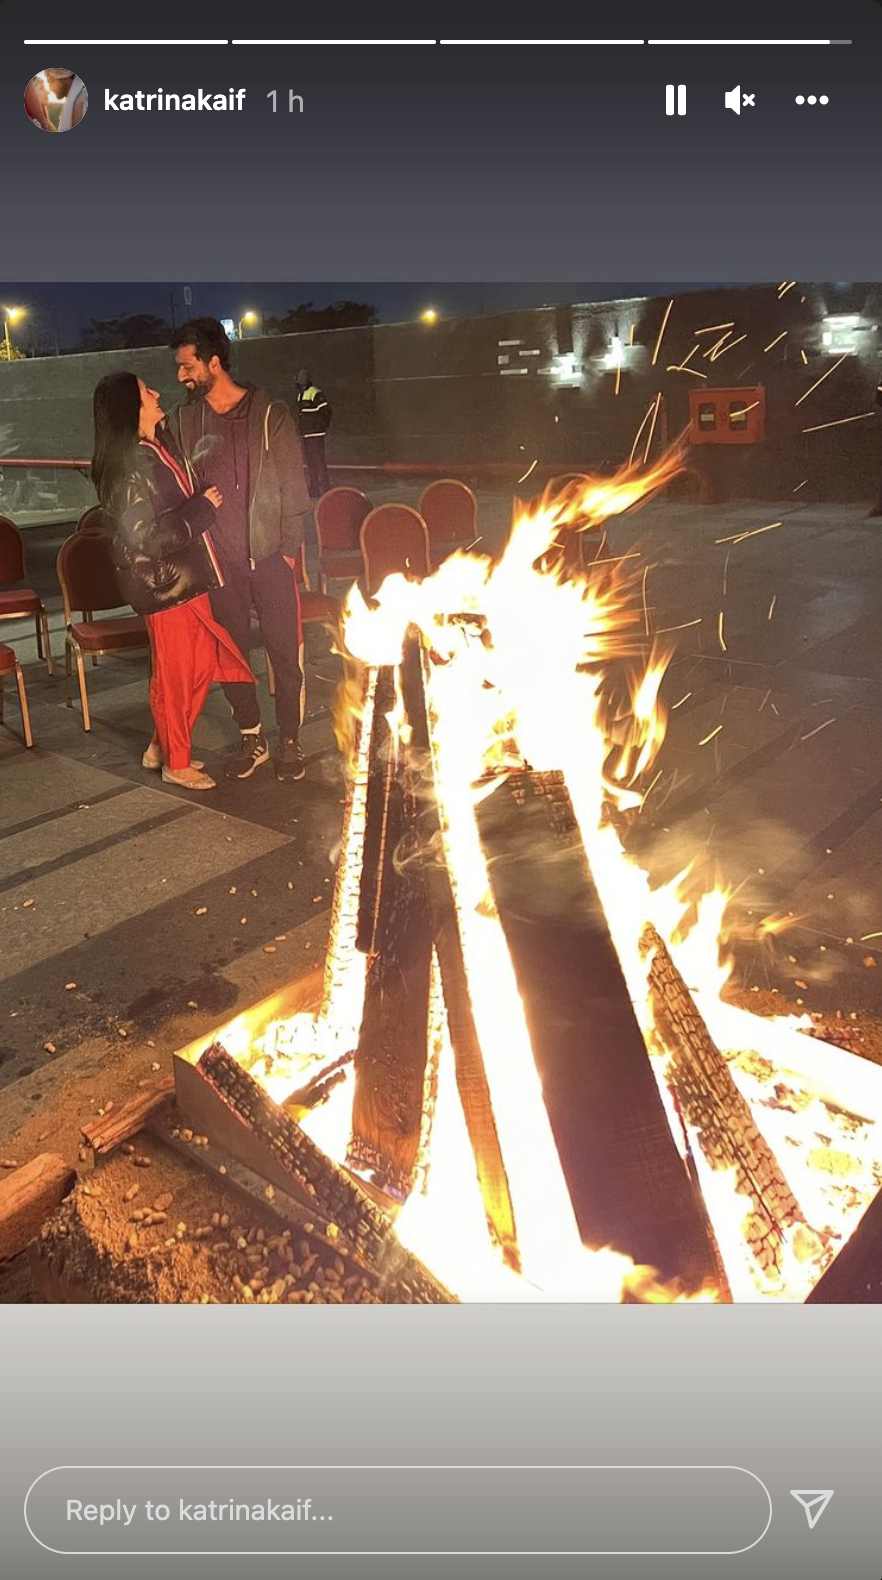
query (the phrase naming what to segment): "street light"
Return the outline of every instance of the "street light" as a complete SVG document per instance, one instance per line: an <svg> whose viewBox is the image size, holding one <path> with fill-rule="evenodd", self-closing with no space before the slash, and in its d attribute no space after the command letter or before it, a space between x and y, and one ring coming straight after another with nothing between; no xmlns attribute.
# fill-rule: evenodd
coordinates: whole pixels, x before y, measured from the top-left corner
<svg viewBox="0 0 882 1580"><path fill-rule="evenodd" d="M420 314L420 321L425 324L429 325L433 325L438 322L440 315L438 309L432 306L427 306Z"/></svg>
<svg viewBox="0 0 882 1580"><path fill-rule="evenodd" d="M24 309L16 307L8 308L3 306L4 324L4 337L6 352L6 359L11 362L11 344L9 332L9 325L24 316Z"/></svg>
<svg viewBox="0 0 882 1580"><path fill-rule="evenodd" d="M244 338L243 325L252 324L258 322L258 316L256 312L252 310L247 310L242 316L239 321L238 328L238 336L240 340Z"/></svg>

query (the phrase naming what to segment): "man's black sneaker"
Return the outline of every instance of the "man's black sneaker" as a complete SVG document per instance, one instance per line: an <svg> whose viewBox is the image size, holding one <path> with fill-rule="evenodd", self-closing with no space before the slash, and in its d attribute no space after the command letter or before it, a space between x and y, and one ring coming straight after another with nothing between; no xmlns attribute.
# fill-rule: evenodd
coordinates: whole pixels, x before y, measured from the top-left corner
<svg viewBox="0 0 882 1580"><path fill-rule="evenodd" d="M302 750L297 739L281 737L276 760L276 771L278 779L284 781L299 781L305 777L305 765Z"/></svg>
<svg viewBox="0 0 882 1580"><path fill-rule="evenodd" d="M255 733L242 733L239 752L227 761L224 768L225 776L230 779L245 779L251 776L255 770L269 759L269 750L266 738L262 731Z"/></svg>

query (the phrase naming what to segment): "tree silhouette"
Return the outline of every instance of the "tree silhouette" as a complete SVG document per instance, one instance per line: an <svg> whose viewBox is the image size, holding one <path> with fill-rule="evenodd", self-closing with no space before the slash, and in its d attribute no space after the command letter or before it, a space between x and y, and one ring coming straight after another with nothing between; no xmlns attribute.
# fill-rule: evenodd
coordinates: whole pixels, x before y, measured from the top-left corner
<svg viewBox="0 0 882 1580"><path fill-rule="evenodd" d="M377 310L372 304L345 299L318 309L312 302L302 303L279 317L267 317L264 324L265 334L287 334L339 328L366 327L377 322Z"/></svg>
<svg viewBox="0 0 882 1580"><path fill-rule="evenodd" d="M170 335L169 325L156 315L148 313L133 313L106 320L92 319L82 338L82 349L90 351L118 350L167 345Z"/></svg>

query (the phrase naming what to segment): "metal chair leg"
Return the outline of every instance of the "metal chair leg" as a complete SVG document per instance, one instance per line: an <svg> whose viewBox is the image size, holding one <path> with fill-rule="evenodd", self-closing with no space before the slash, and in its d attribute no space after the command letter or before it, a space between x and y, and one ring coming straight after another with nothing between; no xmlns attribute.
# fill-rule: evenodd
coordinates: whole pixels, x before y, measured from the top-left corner
<svg viewBox="0 0 882 1580"><path fill-rule="evenodd" d="M86 732L91 732L91 721L86 684L86 676L82 652L77 645L75 652L83 719L83 727Z"/></svg>
<svg viewBox="0 0 882 1580"><path fill-rule="evenodd" d="M72 685L71 662L71 642L68 634L65 639L65 647L64 651L65 661L66 687L66 705L69 710L72 706Z"/></svg>
<svg viewBox="0 0 882 1580"><path fill-rule="evenodd" d="M0 724L2 724L4 717L5 689L5 677L0 674Z"/></svg>
<svg viewBox="0 0 882 1580"><path fill-rule="evenodd" d="M40 615L38 623L42 625L42 652L40 652L41 645L38 641L38 651L41 657L45 657L48 675L54 679L55 673L55 665L54 656L52 652L47 612L43 609Z"/></svg>
<svg viewBox="0 0 882 1580"><path fill-rule="evenodd" d="M299 662L301 673L300 712L300 724L303 725L306 713L306 677L305 654L305 641L301 641L299 648Z"/></svg>
<svg viewBox="0 0 882 1580"><path fill-rule="evenodd" d="M20 663L16 662L16 676L22 720L25 748L32 748L34 743L31 727L29 709L23 673Z"/></svg>
<svg viewBox="0 0 882 1580"><path fill-rule="evenodd" d="M39 611L35 617L35 627L37 656L41 661L44 657L43 644L41 629L41 616Z"/></svg>

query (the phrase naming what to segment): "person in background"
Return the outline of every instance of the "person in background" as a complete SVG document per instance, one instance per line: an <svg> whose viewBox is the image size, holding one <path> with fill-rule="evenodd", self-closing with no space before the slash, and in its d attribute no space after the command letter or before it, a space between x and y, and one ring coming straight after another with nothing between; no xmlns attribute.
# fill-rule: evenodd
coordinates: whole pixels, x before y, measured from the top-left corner
<svg viewBox="0 0 882 1580"><path fill-rule="evenodd" d="M310 494L313 499L321 497L330 487L326 461L326 438L332 420L332 410L321 388L312 382L309 371L304 368L299 371L297 377L297 411L299 427L303 445Z"/></svg>
<svg viewBox="0 0 882 1580"><path fill-rule="evenodd" d="M212 592L213 613L244 653L250 646L252 610L256 611L260 633L276 676L275 710L279 733L275 772L280 780L301 780L306 772L299 740L303 689L299 595L293 568L300 551L310 503L305 480L302 448L296 424L287 406L264 390L236 382L230 374L230 342L217 319L201 318L184 323L172 337L178 379L192 396L174 414L175 431L191 475L217 482L224 495L213 534L225 584ZM254 680L223 687L242 737L239 752L225 765L228 778L248 779L269 757Z"/></svg>
<svg viewBox="0 0 882 1580"><path fill-rule="evenodd" d="M65 132L78 125L85 115L88 107L88 93L81 79L73 72L64 68L46 68L43 74L56 98L63 101L62 108L57 128L58 132Z"/></svg>
<svg viewBox="0 0 882 1580"><path fill-rule="evenodd" d="M197 494L174 444L159 429L164 417L158 394L132 372L121 371L105 376L96 387L93 401L95 434L92 473L102 507L114 520L113 556L124 595L146 622L151 650L150 702L156 732L142 759L144 767L161 770L163 781L197 792L215 789L215 782L191 756L192 731L213 681L254 683L242 654L212 615L208 594L221 580L209 532L224 498L214 485Z"/></svg>
<svg viewBox="0 0 882 1580"><path fill-rule="evenodd" d="M48 90L39 75L30 80L25 89L24 98L25 112L35 125L46 131L53 132L54 128L49 118L47 109L48 97Z"/></svg>

